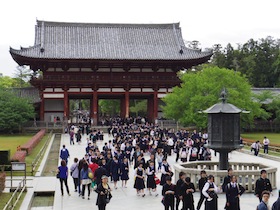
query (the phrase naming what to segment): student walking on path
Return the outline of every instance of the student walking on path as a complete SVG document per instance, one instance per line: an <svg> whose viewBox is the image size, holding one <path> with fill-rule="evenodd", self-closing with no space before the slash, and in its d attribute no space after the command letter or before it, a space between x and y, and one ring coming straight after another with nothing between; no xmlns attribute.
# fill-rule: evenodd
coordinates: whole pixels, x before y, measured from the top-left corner
<svg viewBox="0 0 280 210"><path fill-rule="evenodd" d="M68 178L68 166L67 168L65 160L62 160L61 162L61 166L58 167L58 176L60 181L61 193L62 197L64 195L63 184L64 183L68 194L70 197L70 194L67 180Z"/></svg>

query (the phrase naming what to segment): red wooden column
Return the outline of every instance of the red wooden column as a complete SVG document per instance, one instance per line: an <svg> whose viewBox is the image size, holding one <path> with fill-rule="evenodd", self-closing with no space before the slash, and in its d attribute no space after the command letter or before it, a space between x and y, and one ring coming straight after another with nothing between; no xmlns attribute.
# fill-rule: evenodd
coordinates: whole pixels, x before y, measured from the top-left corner
<svg viewBox="0 0 280 210"><path fill-rule="evenodd" d="M120 116L121 118L125 118L126 109L125 104L125 98L121 98L120 101Z"/></svg>
<svg viewBox="0 0 280 210"><path fill-rule="evenodd" d="M126 89L125 94L125 118L128 118L129 116L129 91L130 90Z"/></svg>
<svg viewBox="0 0 280 210"><path fill-rule="evenodd" d="M93 125L95 125L95 127L98 123L98 97L97 90L94 90L93 93L93 100L92 105L93 103L92 109L92 111Z"/></svg>
<svg viewBox="0 0 280 210"><path fill-rule="evenodd" d="M153 95L151 96L147 99L147 115L149 122L153 122L154 118L153 120L154 112L154 102Z"/></svg>
<svg viewBox="0 0 280 210"><path fill-rule="evenodd" d="M153 122L155 122L158 117L158 89L154 89L153 100Z"/></svg>
<svg viewBox="0 0 280 210"><path fill-rule="evenodd" d="M41 100L40 107L40 121L44 121L44 97L43 90L40 90L40 96Z"/></svg>
<svg viewBox="0 0 280 210"><path fill-rule="evenodd" d="M69 114L69 102L68 91L67 93L68 88L65 87L64 90L64 119L67 120L68 120Z"/></svg>

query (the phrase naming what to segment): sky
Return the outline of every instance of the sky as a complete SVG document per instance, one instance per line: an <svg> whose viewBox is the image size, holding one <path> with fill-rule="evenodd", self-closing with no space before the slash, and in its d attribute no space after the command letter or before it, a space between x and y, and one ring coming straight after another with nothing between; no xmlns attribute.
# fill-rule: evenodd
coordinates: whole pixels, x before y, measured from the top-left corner
<svg viewBox="0 0 280 210"><path fill-rule="evenodd" d="M199 40L201 49L210 48L215 44L221 44L223 47L230 43L235 46L238 43L244 43L251 38L256 39L264 38L270 36L276 38L280 38L280 0L274 0L202 0L105 0L33 0L14 0L1 2L0 11L0 72L5 76L13 76L17 65L10 56L9 49L10 46L16 49L33 45L34 41L36 19L48 21L78 22L101 23L172 23L179 22L182 29L184 39L188 41Z"/></svg>

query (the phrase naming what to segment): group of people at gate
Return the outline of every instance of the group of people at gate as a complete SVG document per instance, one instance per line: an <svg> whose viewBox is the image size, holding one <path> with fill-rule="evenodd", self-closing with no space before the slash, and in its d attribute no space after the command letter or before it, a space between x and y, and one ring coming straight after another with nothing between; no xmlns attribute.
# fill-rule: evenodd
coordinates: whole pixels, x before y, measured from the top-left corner
<svg viewBox="0 0 280 210"><path fill-rule="evenodd" d="M162 203L165 209L177 209L182 200L183 205L183 209L194 209L194 202L192 194L199 190L201 195L196 209L200 209L204 201L206 210L217 210L217 205L218 193L225 191L227 198L226 209L239 209L239 198L244 191L243 187L237 183L237 177L233 176L228 177L226 184L222 190L216 186L212 175L206 176L205 170L201 172L201 178L199 181L199 189L195 189L191 179L184 174L180 174L180 178L175 185L171 183L173 174L171 166L168 163L168 159L172 152L176 152L176 160L187 161L205 160L205 153L208 160L211 160L211 151L208 155L204 146L207 141L207 133L202 134L195 131L191 133L185 130L181 130L177 132L173 130L162 129L155 125L149 123L141 124L132 123L128 124L117 121L112 124L110 131L110 140L104 144L103 148L99 149L96 144L96 141L100 140L98 131L94 130L89 132L84 157L75 158L74 163L70 168L72 178L73 177L75 189L84 200L86 189L88 194L88 199L90 199L91 188L94 188L97 192L101 193L100 189L104 190L106 187L106 193L99 194L97 204L100 209L105 209L111 198L111 189L108 184L108 179L114 183L113 188L118 189L118 181L122 181L121 187L126 188L128 179L134 180L134 187L138 196L146 197L144 189L147 188L150 195L159 196L158 184L162 185L161 193L163 197ZM129 177L129 170L134 170L134 177ZM181 154L185 147L187 150L187 156ZM192 155L194 149L196 147L196 155ZM150 158L145 158L148 153ZM63 185L63 177L60 185ZM103 202L99 201L102 196ZM61 151L65 151L64 147Z"/></svg>

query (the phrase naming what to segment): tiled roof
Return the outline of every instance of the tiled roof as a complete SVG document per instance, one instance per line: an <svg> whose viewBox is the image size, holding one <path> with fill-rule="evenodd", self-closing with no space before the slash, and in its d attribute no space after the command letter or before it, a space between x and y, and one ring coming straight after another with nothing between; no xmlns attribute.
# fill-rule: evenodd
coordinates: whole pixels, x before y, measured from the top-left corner
<svg viewBox="0 0 280 210"><path fill-rule="evenodd" d="M34 46L27 48L21 48L20 50L10 49L11 54L28 58L55 59L76 59L119 60L191 60L210 58L213 52L202 52L198 50L189 49L185 47L179 23L171 24L106 24L84 23L72 23L54 22L38 21L35 30L35 42Z"/></svg>

